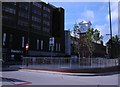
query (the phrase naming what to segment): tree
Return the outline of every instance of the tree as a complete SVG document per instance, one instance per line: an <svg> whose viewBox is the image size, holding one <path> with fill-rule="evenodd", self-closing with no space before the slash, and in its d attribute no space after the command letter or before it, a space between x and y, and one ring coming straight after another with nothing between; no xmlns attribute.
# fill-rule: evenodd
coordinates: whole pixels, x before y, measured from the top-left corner
<svg viewBox="0 0 120 87"><path fill-rule="evenodd" d="M77 23L75 23L73 27L73 42L72 46L74 54L78 54L79 56L79 51L77 50L79 50L78 46L77 42L78 44L78 35L79 27Z"/></svg>
<svg viewBox="0 0 120 87"><path fill-rule="evenodd" d="M99 42L101 37L100 36L100 31L96 29L92 32L94 32L93 37L94 40L97 44L98 40Z"/></svg>
<svg viewBox="0 0 120 87"><path fill-rule="evenodd" d="M108 47L108 51L109 55L112 53L112 57L115 58L116 58L120 57L120 43L119 39L117 35L116 35L112 37L112 41L110 38L109 41L106 43ZM111 45L111 43L112 43L112 44ZM111 50L111 48L112 48L112 49ZM113 52L111 52L111 51L112 51Z"/></svg>
<svg viewBox="0 0 120 87"><path fill-rule="evenodd" d="M87 36L86 39L86 46L87 46L90 53L90 56L91 58L94 50L94 43L93 45L94 41L96 44L98 41L102 41L103 36L101 35L100 37L100 31L96 29L92 28L90 29L88 29L86 35Z"/></svg>
<svg viewBox="0 0 120 87"><path fill-rule="evenodd" d="M76 23L75 22L73 29L74 29L74 33L75 39L77 34L78 36L78 32L80 37L79 38L78 44L79 42L79 46L75 46L77 47L74 46L74 47L77 52L77 53L81 53L79 52L82 51L88 50L88 51L90 55L91 58L94 50L94 43L93 45L94 41L96 44L97 42L102 40L103 36L102 38L102 34L100 37L100 31L98 29L90 28L84 33L86 34L82 34L81 31L81 27L78 27L80 26ZM86 47L88 49L83 49ZM84 52L80 52L82 53Z"/></svg>
<svg viewBox="0 0 120 87"><path fill-rule="evenodd" d="M90 52L90 57L92 57L92 54L94 50L93 45L92 41L93 43L94 34L94 29L92 28L90 29L88 29L86 33L85 43L87 47L89 52Z"/></svg>

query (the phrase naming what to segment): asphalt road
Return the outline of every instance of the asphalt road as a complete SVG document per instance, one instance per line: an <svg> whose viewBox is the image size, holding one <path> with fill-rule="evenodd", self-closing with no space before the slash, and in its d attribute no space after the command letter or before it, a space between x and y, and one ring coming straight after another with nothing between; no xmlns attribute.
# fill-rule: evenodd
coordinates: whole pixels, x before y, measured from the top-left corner
<svg viewBox="0 0 120 87"><path fill-rule="evenodd" d="M93 74L85 73L72 74L68 73L54 72L47 71L37 70L20 70L18 71L6 71L2 72L2 76L1 77L3 86L4 85L18 85L16 86L21 85L118 85L118 76L119 74L108 75L102 76L104 75L100 76L94 76Z"/></svg>

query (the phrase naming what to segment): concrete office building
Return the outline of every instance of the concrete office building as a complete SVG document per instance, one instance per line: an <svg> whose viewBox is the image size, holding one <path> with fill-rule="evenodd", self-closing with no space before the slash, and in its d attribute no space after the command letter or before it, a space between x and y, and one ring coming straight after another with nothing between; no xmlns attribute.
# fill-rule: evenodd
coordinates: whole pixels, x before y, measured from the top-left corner
<svg viewBox="0 0 120 87"><path fill-rule="evenodd" d="M71 54L71 39L70 30L65 30L65 52L66 56L70 56Z"/></svg>
<svg viewBox="0 0 120 87"><path fill-rule="evenodd" d="M52 55L53 56L64 56L65 51L65 47L64 30L64 9L62 8L58 8L48 3L49 4L47 4L43 2L2 2L2 54L3 58L5 61L9 61L13 60L20 61L23 56L26 56L26 52L28 57L29 56L51 56L51 52L49 43L49 39L50 37L54 37L55 38L54 45L54 49ZM27 53L26 50L26 44L29 44L28 52Z"/></svg>

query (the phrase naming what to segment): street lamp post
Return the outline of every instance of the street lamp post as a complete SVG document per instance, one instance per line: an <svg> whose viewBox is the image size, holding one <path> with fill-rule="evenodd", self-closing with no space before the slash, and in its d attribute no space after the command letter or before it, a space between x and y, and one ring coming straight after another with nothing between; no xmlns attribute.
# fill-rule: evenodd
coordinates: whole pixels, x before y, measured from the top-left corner
<svg viewBox="0 0 120 87"><path fill-rule="evenodd" d="M111 11L110 4L110 0L109 1L109 14L110 26L110 35L111 43L110 41L111 46L110 51L110 58L113 58L112 51L112 29L111 16Z"/></svg>

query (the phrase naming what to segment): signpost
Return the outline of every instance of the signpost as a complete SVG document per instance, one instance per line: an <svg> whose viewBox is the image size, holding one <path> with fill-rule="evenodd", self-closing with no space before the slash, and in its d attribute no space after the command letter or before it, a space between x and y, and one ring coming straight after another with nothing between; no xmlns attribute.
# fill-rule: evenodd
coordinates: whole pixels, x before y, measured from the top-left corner
<svg viewBox="0 0 120 87"><path fill-rule="evenodd" d="M52 37L49 39L49 43L51 52L51 65L52 63L52 54L54 46L54 37Z"/></svg>

